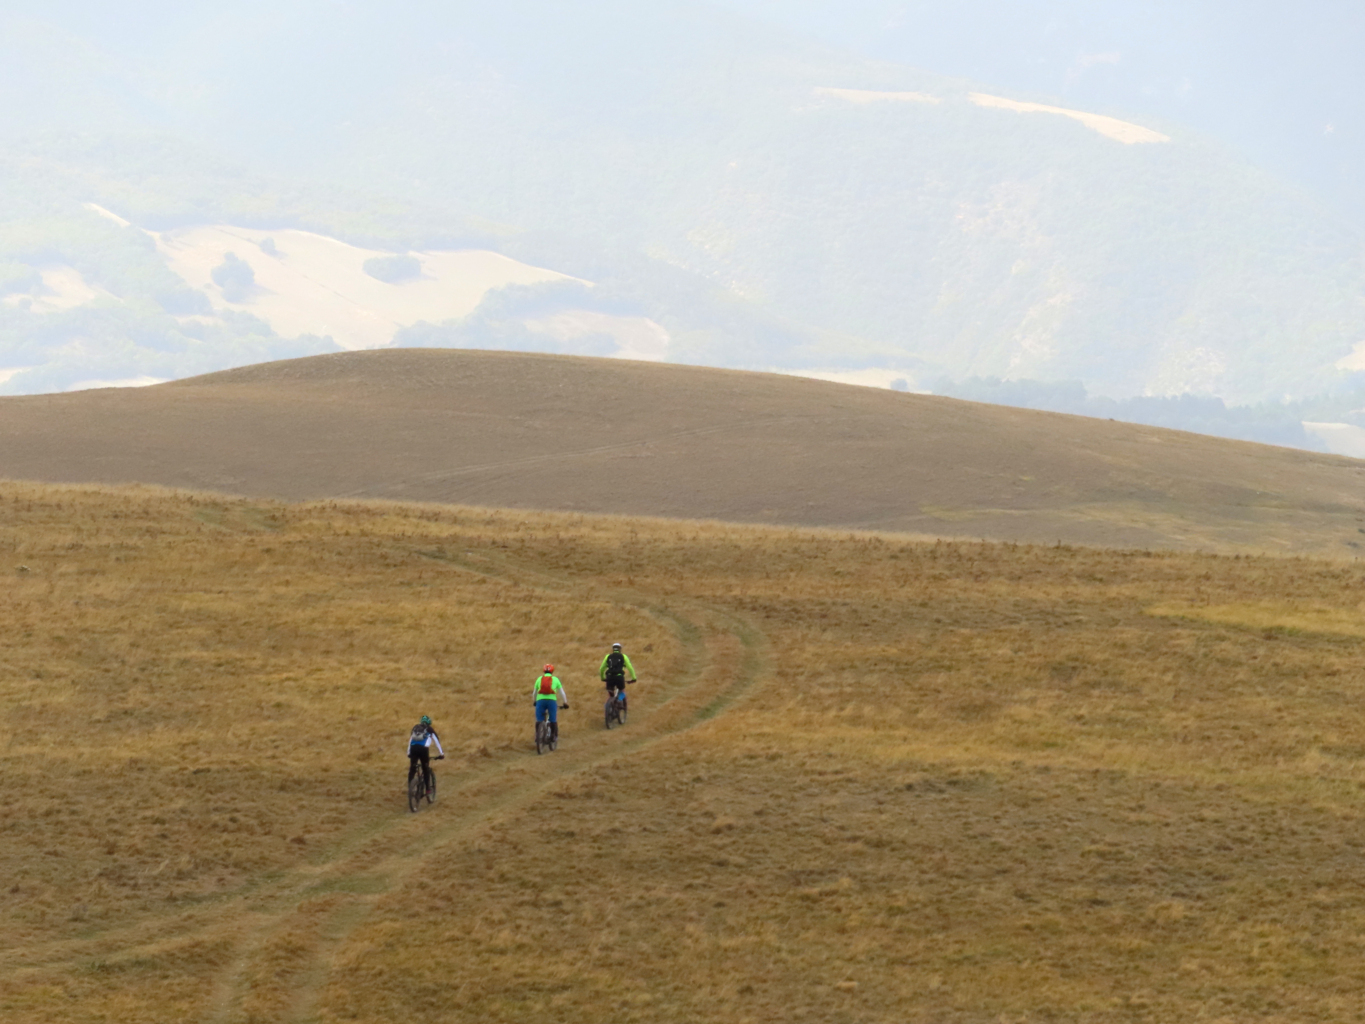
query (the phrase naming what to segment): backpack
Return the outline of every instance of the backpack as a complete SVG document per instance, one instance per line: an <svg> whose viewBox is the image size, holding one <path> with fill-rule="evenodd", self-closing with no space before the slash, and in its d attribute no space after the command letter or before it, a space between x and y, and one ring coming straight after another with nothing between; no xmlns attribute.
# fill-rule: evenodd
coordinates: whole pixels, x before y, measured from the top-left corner
<svg viewBox="0 0 1365 1024"><path fill-rule="evenodd" d="M410 745L425 745L428 736L432 731L430 727L422 723L418 723L412 730L410 737Z"/></svg>
<svg viewBox="0 0 1365 1024"><path fill-rule="evenodd" d="M612 651L606 658L605 677L609 679L619 679L624 677L624 671L625 659L623 653L619 651Z"/></svg>
<svg viewBox="0 0 1365 1024"><path fill-rule="evenodd" d="M553 675L546 674L541 677L539 685L539 694L543 696L552 696L554 692L553 683Z"/></svg>

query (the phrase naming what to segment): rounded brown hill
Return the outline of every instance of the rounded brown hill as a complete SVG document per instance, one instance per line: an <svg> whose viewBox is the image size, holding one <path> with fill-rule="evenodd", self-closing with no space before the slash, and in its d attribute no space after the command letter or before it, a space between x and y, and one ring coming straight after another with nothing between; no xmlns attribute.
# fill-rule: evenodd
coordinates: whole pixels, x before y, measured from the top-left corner
<svg viewBox="0 0 1365 1024"><path fill-rule="evenodd" d="M0 399L0 476L57 482L146 483L287 499L373 498L899 531L936 535L1133 546L1236 547L1355 555L1365 546L1365 462L1116 422L1006 408L769 374L590 358L450 350L382 350L264 364L153 387Z"/></svg>

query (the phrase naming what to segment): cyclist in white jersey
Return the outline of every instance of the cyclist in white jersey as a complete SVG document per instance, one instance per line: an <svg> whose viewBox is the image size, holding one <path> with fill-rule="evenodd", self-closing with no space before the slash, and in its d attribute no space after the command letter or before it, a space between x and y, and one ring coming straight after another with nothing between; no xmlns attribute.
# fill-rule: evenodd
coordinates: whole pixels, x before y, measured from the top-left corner
<svg viewBox="0 0 1365 1024"><path fill-rule="evenodd" d="M410 762L408 780L410 785L420 763L423 774L424 785L429 789L431 784L430 759L429 747L434 743L438 751L438 760L444 759L445 755L438 736L432 725L430 717L423 714L418 724L411 730L408 747L408 754Z"/></svg>

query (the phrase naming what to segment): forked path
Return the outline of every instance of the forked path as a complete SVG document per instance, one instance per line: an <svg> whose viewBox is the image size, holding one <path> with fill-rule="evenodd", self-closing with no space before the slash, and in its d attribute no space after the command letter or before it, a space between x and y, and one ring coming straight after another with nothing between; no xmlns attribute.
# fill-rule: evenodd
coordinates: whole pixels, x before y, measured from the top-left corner
<svg viewBox="0 0 1365 1024"><path fill-rule="evenodd" d="M381 899L423 868L427 861L455 844L475 839L482 825L519 812L573 776L638 751L720 714L767 673L768 660L764 634L730 612L699 601L671 597L665 604L628 589L605 593L599 589L594 595L634 607L668 625L682 646L683 666L676 679L654 690L625 729L606 732L590 717L565 735L565 744L552 756L511 759L464 782L446 782L437 805L418 814L397 818L334 849L325 861L304 866L247 899L233 915L236 954L217 982L208 1024L313 1021L333 957ZM575 583L502 558L467 559L421 551L417 554L450 562L453 568L556 591L573 590Z"/></svg>

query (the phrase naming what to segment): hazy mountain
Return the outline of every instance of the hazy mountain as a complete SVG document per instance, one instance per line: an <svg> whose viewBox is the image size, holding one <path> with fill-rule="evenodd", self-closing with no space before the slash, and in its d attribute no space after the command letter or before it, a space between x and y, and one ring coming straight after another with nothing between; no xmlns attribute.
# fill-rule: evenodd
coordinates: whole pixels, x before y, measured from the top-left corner
<svg viewBox="0 0 1365 1024"><path fill-rule="evenodd" d="M187 324L204 306L133 229L115 230L80 205L91 200L148 229L205 222L307 228L394 251L479 244L599 284L590 302L613 313L647 317L668 331L667 359L733 366L887 371L914 384L976 376L1079 381L1097 396L1197 393L1244 401L1314 395L1351 383L1340 363L1365 336L1361 239L1325 204L1217 141L1131 103L1082 105L1074 82L1060 99L937 74L854 52L858 28L882 8L854 4L832 30L798 10L781 26L700 3L410 3L399 7L304 0L284 8L250 0L232 6L141 3L134 17L86 3L8 4L0 36L1 287L22 298L41 265L71 264L104 293L96 305L55 313L3 306L1 368L63 359L61 371L13 379L13 390L83 374L81 360L103 358L99 375L139 376L153 350L174 376L240 361L248 354L317 350L321 339L286 342L250 316ZM499 314L424 329L426 342L534 345L514 302L498 299ZM977 4L981 62L960 69L982 77L1018 19ZM943 38L946 16L938 5L895 6L899 21ZM1080 82L1126 68L1122 61L1087 65Z"/></svg>
<svg viewBox="0 0 1365 1024"><path fill-rule="evenodd" d="M845 0L720 0L722 5L865 56L963 76L1070 104L1179 121L1237 148L1247 158L1306 187L1361 227L1365 224L1365 66L1358 56L1365 47L1365 6L1343 0L1310 0L1292 5L1259 0L1114 0L1101 4L1075 0Z"/></svg>

